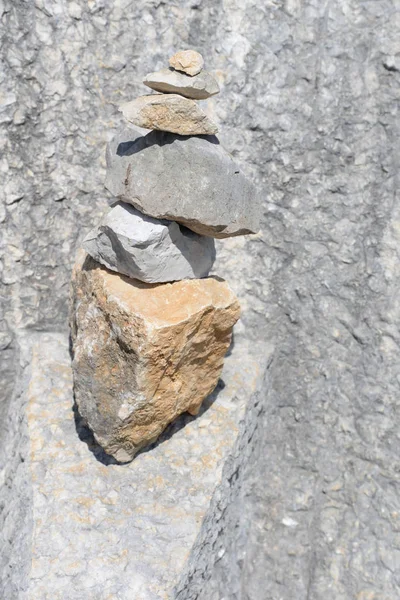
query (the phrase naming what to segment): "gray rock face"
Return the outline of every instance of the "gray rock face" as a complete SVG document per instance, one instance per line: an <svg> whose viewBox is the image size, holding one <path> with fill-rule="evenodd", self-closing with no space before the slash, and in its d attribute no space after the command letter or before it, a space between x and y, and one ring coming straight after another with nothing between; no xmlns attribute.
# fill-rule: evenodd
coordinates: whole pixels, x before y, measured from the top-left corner
<svg viewBox="0 0 400 600"><path fill-rule="evenodd" d="M185 136L192 135L212 135L218 132L217 126L212 122L195 101L189 99L177 94L158 94L154 95L142 96L121 106L120 110L128 122L143 128L170 132Z"/></svg>
<svg viewBox="0 0 400 600"><path fill-rule="evenodd" d="M225 490L208 525L210 536L200 540L184 574L178 600L197 597L203 599L289 600L390 599L398 598L398 536L396 518L400 505L397 425L399 360L398 255L398 79L399 34L395 0L321 2L292 0L264 3L239 0L190 2L177 0L174 8L141 0L131 3L97 1L79 2L2 0L1 4L1 127L0 245L1 267L0 319L6 320L1 337L0 395L18 380L19 331L66 329L68 286L74 254L106 205L104 147L122 121L114 105L142 94L142 74L162 67L172 48L196 47L220 75L225 92L208 100L210 113L220 124L222 143L268 192L262 238L232 238L217 244L216 271L232 283L244 309L241 320L248 339L261 338L276 341L276 358L269 367L270 382L260 395L258 433L248 444L247 468L242 454L231 479L224 484L235 502L222 514L219 503L227 498ZM100 515L92 528L85 527L87 546L77 543L83 565L88 556L103 578L97 597L110 586L101 556L107 555L108 540L99 546ZM5 586L0 585L0 598L15 600L21 592L21 568L4 568ZM120 561L121 577L110 593L131 600L130 566ZM138 557L149 537L135 541L143 523L132 526L128 558ZM18 451L6 454L0 468L13 460L17 474L26 467ZM96 465L100 511L105 484L104 465ZM140 476L152 478L158 461L150 454ZM193 474L200 457L180 467L182 480ZM143 512L143 496L128 488L123 502L136 501ZM10 548L10 525L17 522L12 510L6 527L0 529L8 539L2 548ZM60 481L65 486L64 461L55 454ZM162 553L169 558L182 546L175 544ZM165 547L158 537L148 556ZM49 536L44 532L42 556L47 556ZM53 570L48 585L64 582ZM38 574L37 583L46 579L48 562ZM74 519L65 517L63 525L69 534ZM187 494L187 511L197 503ZM12 482L26 488L22 475ZM69 575L74 585L80 586L79 576ZM83 459L93 456L84 446ZM71 513L68 498L64 516ZM146 507L153 507L154 491ZM183 534L177 523L175 538ZM27 555L17 549L14 556Z"/></svg>
<svg viewBox="0 0 400 600"><path fill-rule="evenodd" d="M119 201L103 219L98 228L89 233L82 244L85 250L96 260L111 270L148 283L155 283L173 281L190 278L201 278L207 276L215 259L215 247L212 239L197 234L173 221L157 220L142 214L132 206Z"/></svg>
<svg viewBox="0 0 400 600"><path fill-rule="evenodd" d="M218 83L212 75L206 71L202 70L198 75L191 77L183 73L169 69L163 69L163 70L151 73L144 78L143 83L154 90L163 93L175 93L195 100L206 99L220 92Z"/></svg>
<svg viewBox="0 0 400 600"><path fill-rule="evenodd" d="M116 136L107 148L107 174L105 185L112 194L133 205L144 213L156 218L176 220L199 234L221 238L257 232L259 227L259 199L253 184L245 177L230 155L224 150L216 137L194 137L186 138L163 132L156 132L143 136L138 130L126 129Z"/></svg>

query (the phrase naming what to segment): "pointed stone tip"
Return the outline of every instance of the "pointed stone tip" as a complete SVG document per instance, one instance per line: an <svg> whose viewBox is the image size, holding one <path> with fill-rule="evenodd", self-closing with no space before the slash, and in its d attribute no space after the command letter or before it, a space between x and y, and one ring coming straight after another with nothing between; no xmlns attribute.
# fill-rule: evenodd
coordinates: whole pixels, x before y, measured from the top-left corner
<svg viewBox="0 0 400 600"><path fill-rule="evenodd" d="M198 74L202 71L204 64L204 60L201 54L194 50L182 50L174 54L169 60L169 65L174 69L182 72L190 76L194 76Z"/></svg>
<svg viewBox="0 0 400 600"><path fill-rule="evenodd" d="M118 111L122 113L122 114L126 114L125 113L130 106L132 102L133 101L127 101L129 102L124 102L124 103L118 106Z"/></svg>

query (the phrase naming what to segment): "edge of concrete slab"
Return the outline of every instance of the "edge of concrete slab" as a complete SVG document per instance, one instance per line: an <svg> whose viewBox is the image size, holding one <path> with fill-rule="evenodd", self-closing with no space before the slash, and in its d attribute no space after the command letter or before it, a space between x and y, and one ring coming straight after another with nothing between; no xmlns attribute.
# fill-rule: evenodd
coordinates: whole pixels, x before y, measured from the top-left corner
<svg viewBox="0 0 400 600"><path fill-rule="evenodd" d="M10 526L2 532L11 548L8 565L4 564L2 581L2 598L79 600L83 594L97 599L145 600L194 598L193 574L200 582L213 560L220 516L231 498L235 476L244 463L261 404L259 399L272 349L249 342L243 334L236 335L234 345L226 359L221 383L206 402L198 417L183 415L168 428L158 442L126 465L107 464L88 433L82 432L73 412L72 376L66 333L26 334L21 341L22 376L10 416L9 441L4 447L6 477L15 482L3 498L14 508L13 515L21 515L19 523L9 514Z"/></svg>

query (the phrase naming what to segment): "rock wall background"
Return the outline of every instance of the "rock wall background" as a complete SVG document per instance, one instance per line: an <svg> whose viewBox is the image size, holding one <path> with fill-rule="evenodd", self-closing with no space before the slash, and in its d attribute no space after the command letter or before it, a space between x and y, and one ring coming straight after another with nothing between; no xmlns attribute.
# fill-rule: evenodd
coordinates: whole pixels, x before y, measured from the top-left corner
<svg viewBox="0 0 400 600"><path fill-rule="evenodd" d="M122 122L115 105L146 92L140 77L165 65L167 57L179 48L196 47L222 83L222 94L207 102L213 118L220 124L222 142L266 192L263 235L253 239L219 243L220 261L215 270L234 260L235 244L245 244L249 262L238 265L234 288L245 293L244 325L249 336L272 340L275 350L255 444L247 465L235 478L239 499L224 512L218 546L209 548L207 573L192 571L188 597L269 600L348 598L394 600L400 563L399 440L399 266L400 222L398 197L399 157L400 6L398 0L262 1L257 0L127 1L0 0L1 69L0 120L2 129L0 158L1 346L2 421L18 371L18 332L22 330L58 330L66 328L69 277L77 246L107 204L103 186L105 144Z"/></svg>
<svg viewBox="0 0 400 600"><path fill-rule="evenodd" d="M211 100L208 105L221 125L223 141L250 169L264 163L261 144L249 130L253 120L251 112L259 101L261 89L255 93L251 103L247 99L262 85L255 73L264 69L263 42L249 39L259 14L258 7L239 3L225 6L211 2L107 1L99 0L78 1L38 0L32 2L1 0L1 94L0 101L2 185L0 189L1 259L1 309L2 389L4 397L9 397L12 385L17 347L13 333L19 329L57 330L66 327L68 284L76 247L106 206L106 192L104 188L105 145L123 121L116 105L148 91L141 81L146 72L162 67L177 48L195 46L202 52L209 67L216 69L223 87L222 101ZM246 71L245 57L251 52L258 64ZM248 37L241 30L243 26L249 30ZM253 43L261 47L252 50ZM265 35L260 29L256 36Z"/></svg>

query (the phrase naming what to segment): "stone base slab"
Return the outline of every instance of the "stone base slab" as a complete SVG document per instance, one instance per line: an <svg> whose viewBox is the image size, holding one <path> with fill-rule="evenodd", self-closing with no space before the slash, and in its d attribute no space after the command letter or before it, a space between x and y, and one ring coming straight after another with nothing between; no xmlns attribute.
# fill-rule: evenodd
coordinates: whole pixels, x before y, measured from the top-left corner
<svg viewBox="0 0 400 600"><path fill-rule="evenodd" d="M6 593L0 595L5 600L80 600L84 598L100 600L151 600L173 598L175 587L181 578L210 507L211 500L222 480L224 466L234 452L246 406L252 395L261 385L265 368L266 352L237 335L231 353L227 356L221 382L196 417L185 414L172 424L154 446L138 455L131 464L123 465L113 464L94 442L89 431L81 426L73 409L72 376L67 336L63 334L37 334L32 345L29 384L26 391L21 422L27 425L29 446L26 450L27 472L31 489L28 512L32 522L29 529L31 556L23 556L18 570L29 574L20 580L17 572L4 571L3 590L19 589L8 598Z"/></svg>

